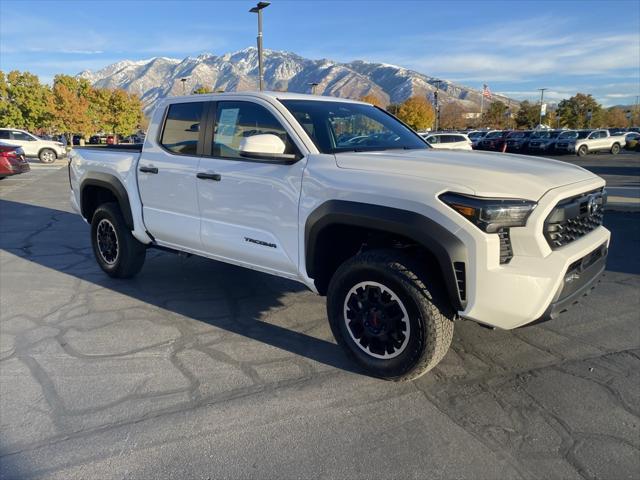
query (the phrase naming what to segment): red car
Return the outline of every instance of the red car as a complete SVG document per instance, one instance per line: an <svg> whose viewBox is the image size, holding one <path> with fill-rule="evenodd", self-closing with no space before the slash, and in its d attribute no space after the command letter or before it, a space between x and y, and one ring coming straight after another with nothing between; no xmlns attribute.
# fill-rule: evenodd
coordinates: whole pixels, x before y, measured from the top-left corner
<svg viewBox="0 0 640 480"><path fill-rule="evenodd" d="M23 150L20 146L3 144L0 143L0 179L4 178L7 176L23 173L30 171L30 166L26 158Z"/></svg>

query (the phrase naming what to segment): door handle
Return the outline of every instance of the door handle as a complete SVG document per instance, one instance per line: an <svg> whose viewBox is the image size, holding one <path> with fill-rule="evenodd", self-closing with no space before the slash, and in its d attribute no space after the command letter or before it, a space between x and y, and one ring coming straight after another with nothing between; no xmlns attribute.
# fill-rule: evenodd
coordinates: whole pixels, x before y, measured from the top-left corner
<svg viewBox="0 0 640 480"><path fill-rule="evenodd" d="M139 169L140 172L147 173L157 174L158 172L158 168L156 167L141 166Z"/></svg>
<svg viewBox="0 0 640 480"><path fill-rule="evenodd" d="M221 175L217 173L207 173L201 172L196 174L197 178L202 179L217 181L221 181Z"/></svg>

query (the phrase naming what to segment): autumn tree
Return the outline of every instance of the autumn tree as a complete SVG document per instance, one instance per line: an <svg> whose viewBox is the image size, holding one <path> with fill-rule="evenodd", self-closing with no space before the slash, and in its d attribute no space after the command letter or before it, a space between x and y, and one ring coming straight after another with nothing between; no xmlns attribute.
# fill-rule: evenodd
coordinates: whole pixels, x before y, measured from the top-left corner
<svg viewBox="0 0 640 480"><path fill-rule="evenodd" d="M465 116L466 110L461 105L456 102L450 102L440 106L440 127L443 129L460 129L465 128L467 122Z"/></svg>
<svg viewBox="0 0 640 480"><path fill-rule="evenodd" d="M104 130L119 135L128 135L134 132L138 127L142 120L142 104L139 98L135 95L129 94L121 89L110 91L110 96L108 106L104 120Z"/></svg>
<svg viewBox="0 0 640 480"><path fill-rule="evenodd" d="M360 101L372 104L373 105L381 108L384 106L382 101L375 95L371 94L367 94L360 98Z"/></svg>
<svg viewBox="0 0 640 480"><path fill-rule="evenodd" d="M417 131L424 130L431 128L435 120L435 113L433 108L426 98L417 96L413 96L408 99L399 106L397 110L396 116L401 120L412 128Z"/></svg>
<svg viewBox="0 0 640 480"><path fill-rule="evenodd" d="M192 93L195 94L206 94L213 93L213 90L203 85L195 89Z"/></svg>
<svg viewBox="0 0 640 480"><path fill-rule="evenodd" d="M586 128L592 125L597 125L601 122L603 113L601 105L589 94L578 93L569 99L562 100L558 105L557 113L560 117L561 125L573 129L582 128ZM589 111L591 115L591 119L589 119Z"/></svg>
<svg viewBox="0 0 640 480"><path fill-rule="evenodd" d="M81 82L74 78L66 75L59 75L54 78L52 99L51 104L51 110L53 114L53 125L59 131L71 136L75 133L79 133L86 136L92 133L92 124L89 113L89 100L88 96L90 87L87 82Z"/></svg>
<svg viewBox="0 0 640 480"><path fill-rule="evenodd" d="M621 108L617 107L611 107L604 112L602 116L602 120L598 126L605 127L610 127L623 128L629 126L629 120L626 116L626 112Z"/></svg>

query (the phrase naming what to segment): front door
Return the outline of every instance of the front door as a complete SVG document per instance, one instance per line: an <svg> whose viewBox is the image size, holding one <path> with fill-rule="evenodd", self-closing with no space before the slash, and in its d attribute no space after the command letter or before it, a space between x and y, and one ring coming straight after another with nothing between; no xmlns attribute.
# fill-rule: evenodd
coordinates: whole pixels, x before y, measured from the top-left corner
<svg viewBox="0 0 640 480"><path fill-rule="evenodd" d="M11 130L11 139L10 143L13 145L17 145L23 148L25 155L30 157L37 156L39 152L38 151L39 143L36 138L23 132L16 130Z"/></svg>
<svg viewBox="0 0 640 480"><path fill-rule="evenodd" d="M265 102L260 104L249 101L221 101L212 104L210 117L213 128L209 128L205 142L205 154L201 159L198 171L200 176L197 185L201 219L201 238L204 251L209 255L237 264L273 273L294 277L298 271L298 207L303 171L307 160L299 155L300 160L290 164L241 157L239 148L242 138L253 135L269 133L277 135L287 144L286 153L299 152L286 129L279 113Z"/></svg>
<svg viewBox="0 0 640 480"><path fill-rule="evenodd" d="M202 144L200 127L204 120L207 102L192 102L172 103L168 108L157 145L146 146L138 163L138 182L143 208L143 217L147 229L159 243L168 246L200 250L200 224L196 180L197 169L200 158L199 154Z"/></svg>

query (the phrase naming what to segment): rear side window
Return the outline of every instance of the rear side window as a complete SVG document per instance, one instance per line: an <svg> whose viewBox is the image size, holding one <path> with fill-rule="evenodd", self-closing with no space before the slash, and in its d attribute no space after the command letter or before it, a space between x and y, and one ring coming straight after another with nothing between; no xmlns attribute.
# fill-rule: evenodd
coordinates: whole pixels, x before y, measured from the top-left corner
<svg viewBox="0 0 640 480"><path fill-rule="evenodd" d="M430 136L426 138L426 141L432 144L439 143L440 137L438 136Z"/></svg>
<svg viewBox="0 0 640 480"><path fill-rule="evenodd" d="M10 139L10 132L6 130L0 130L0 139Z"/></svg>
<svg viewBox="0 0 640 480"><path fill-rule="evenodd" d="M161 143L165 148L174 153L184 155L196 155L198 140L200 132L200 124L205 103L203 102L190 102L188 103L178 103L170 105L166 118L162 136Z"/></svg>
<svg viewBox="0 0 640 480"><path fill-rule="evenodd" d="M239 152L240 144L243 138L261 134L273 134L282 139L286 146L285 153L294 153L294 148L288 134L277 119L265 108L260 105L251 102L237 101L225 101L216 103L216 121L212 147L212 156L233 159L244 159Z"/></svg>
<svg viewBox="0 0 640 480"><path fill-rule="evenodd" d="M12 134L12 139L22 141L34 141L36 140L32 137L23 132L17 131L13 131Z"/></svg>

